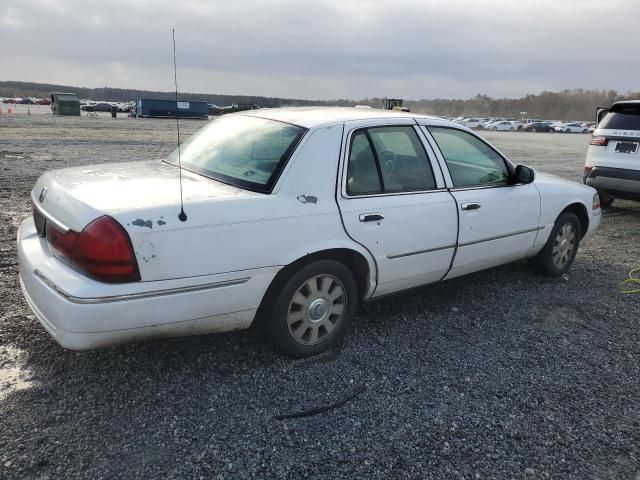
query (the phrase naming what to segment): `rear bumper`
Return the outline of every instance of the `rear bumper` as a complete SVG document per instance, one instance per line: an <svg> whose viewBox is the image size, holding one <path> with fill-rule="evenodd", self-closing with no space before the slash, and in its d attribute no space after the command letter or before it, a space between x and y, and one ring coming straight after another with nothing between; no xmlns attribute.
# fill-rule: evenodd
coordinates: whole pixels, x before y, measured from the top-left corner
<svg viewBox="0 0 640 480"><path fill-rule="evenodd" d="M72 270L50 255L45 240L38 236L31 217L22 223L18 233L18 256L20 283L27 303L47 332L63 347L75 350L84 350L155 337L190 335L227 331L248 328L252 322L260 302L277 269L261 269L201 277L154 282L138 282L133 284L109 285L93 281Z"/></svg>
<svg viewBox="0 0 640 480"><path fill-rule="evenodd" d="M602 190L615 197L626 198L634 200L640 200L640 170L625 169L608 167L600 167L596 166L591 169L588 174L583 177L584 183L598 190Z"/></svg>

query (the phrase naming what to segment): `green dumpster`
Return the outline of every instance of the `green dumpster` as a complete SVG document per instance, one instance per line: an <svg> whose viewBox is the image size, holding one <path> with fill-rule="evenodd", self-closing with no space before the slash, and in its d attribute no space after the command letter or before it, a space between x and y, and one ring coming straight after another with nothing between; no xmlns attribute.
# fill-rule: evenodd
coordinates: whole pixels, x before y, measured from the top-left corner
<svg viewBox="0 0 640 480"><path fill-rule="evenodd" d="M75 93L51 93L51 109L54 115L73 115L80 116L80 103L78 97Z"/></svg>

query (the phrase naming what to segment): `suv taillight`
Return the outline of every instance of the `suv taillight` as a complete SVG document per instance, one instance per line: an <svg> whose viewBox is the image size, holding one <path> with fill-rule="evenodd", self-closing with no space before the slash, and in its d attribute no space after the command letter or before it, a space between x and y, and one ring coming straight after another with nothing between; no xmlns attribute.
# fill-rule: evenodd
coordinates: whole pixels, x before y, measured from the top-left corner
<svg viewBox="0 0 640 480"><path fill-rule="evenodd" d="M70 230L64 234L47 222L47 239L55 256L68 263L75 269L96 280L108 283L117 283L134 282L140 280L139 270L128 234L116 220L108 216L103 216L90 223L79 233Z"/></svg>
<svg viewBox="0 0 640 480"><path fill-rule="evenodd" d="M609 140L607 137L601 136L592 136L590 143L590 145L601 146L605 146L608 144Z"/></svg>

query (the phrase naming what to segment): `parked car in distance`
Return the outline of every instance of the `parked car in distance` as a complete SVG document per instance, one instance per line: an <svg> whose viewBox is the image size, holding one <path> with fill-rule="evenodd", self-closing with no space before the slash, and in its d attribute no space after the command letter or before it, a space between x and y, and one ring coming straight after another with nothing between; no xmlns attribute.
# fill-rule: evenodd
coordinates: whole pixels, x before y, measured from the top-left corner
<svg viewBox="0 0 640 480"><path fill-rule="evenodd" d="M554 128L556 132L569 133L588 133L588 128L584 127L579 123L559 123Z"/></svg>
<svg viewBox="0 0 640 480"><path fill-rule="evenodd" d="M474 129L482 127L482 123L481 119L475 118L467 118L460 120L458 123L468 128Z"/></svg>
<svg viewBox="0 0 640 480"><path fill-rule="evenodd" d="M555 132L554 128L552 127L550 122L542 121L534 122L524 124L521 130L531 132L546 132L551 133Z"/></svg>
<svg viewBox="0 0 640 480"><path fill-rule="evenodd" d="M588 148L585 164L583 180L585 184L592 186L598 190L603 206L610 206L616 198L635 200L640 201L640 100L617 101L607 109L598 109L598 121Z"/></svg>
<svg viewBox="0 0 640 480"><path fill-rule="evenodd" d="M492 123L485 126L486 129L493 131L513 131L517 130L518 126L514 122L510 121L500 121Z"/></svg>
<svg viewBox="0 0 640 480"><path fill-rule="evenodd" d="M277 349L299 358L332 349L344 336L361 301L526 258L537 272L553 277L562 275L572 264L581 241L595 231L601 221L598 195L593 188L514 165L505 155L469 129L450 121L421 115L373 109L315 108L268 109L224 115L203 127L165 160L118 163L50 171L40 176L31 194L34 215L23 221L18 231L18 259L21 285L28 303L46 330L65 348L85 349L151 337L185 335L243 329L254 323ZM185 217L181 216L178 157L181 161Z"/></svg>

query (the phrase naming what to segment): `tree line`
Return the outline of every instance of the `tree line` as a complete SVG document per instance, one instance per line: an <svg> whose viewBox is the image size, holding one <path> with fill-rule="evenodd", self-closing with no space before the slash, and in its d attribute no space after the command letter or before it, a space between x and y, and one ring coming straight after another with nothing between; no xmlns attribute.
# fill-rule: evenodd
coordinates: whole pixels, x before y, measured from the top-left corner
<svg viewBox="0 0 640 480"><path fill-rule="evenodd" d="M404 104L414 112L454 117L461 116L489 116L520 117L522 112L527 112L526 117L533 118L567 120L588 120L594 118L596 106L609 106L613 101L640 97L640 92L631 92L621 93L614 90L565 89L557 92L545 91L539 94L528 94L520 98L494 98L483 94L479 94L469 99L433 99L405 100ZM107 88L86 88L53 84L13 81L0 81L0 97L49 97L52 92L74 92L83 99L125 102L137 98L175 99L175 92L166 92L130 89ZM321 100L310 100L274 97L193 93L179 93L179 98L184 100L203 101L221 106L243 103L256 105L260 107L302 106L319 105L329 106L333 105L340 106L368 105L378 109L384 104L384 98L367 98L356 101L347 99Z"/></svg>

